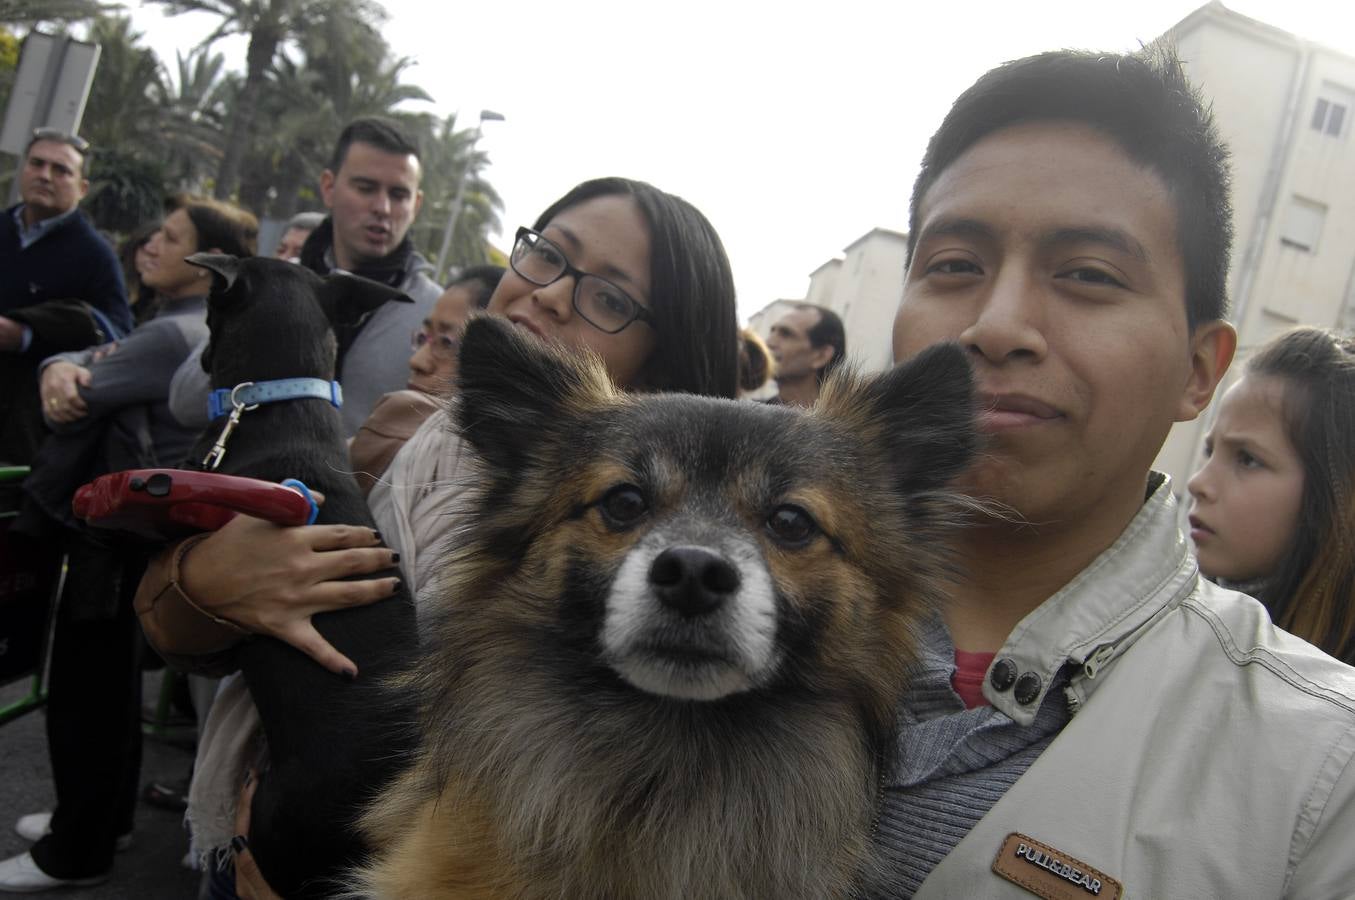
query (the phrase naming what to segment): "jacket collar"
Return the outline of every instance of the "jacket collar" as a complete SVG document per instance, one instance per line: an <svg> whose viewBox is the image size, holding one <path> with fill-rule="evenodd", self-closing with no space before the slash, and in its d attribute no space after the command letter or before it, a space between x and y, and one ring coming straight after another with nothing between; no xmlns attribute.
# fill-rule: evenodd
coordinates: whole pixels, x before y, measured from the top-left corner
<svg viewBox="0 0 1355 900"><path fill-rule="evenodd" d="M21 203L10 209L10 213L16 226L21 248L26 249L42 238L73 220L79 213L78 207L73 207L65 212L36 222L30 227L24 221L23 215L27 204Z"/></svg>
<svg viewBox="0 0 1355 900"><path fill-rule="evenodd" d="M1059 670L1070 663L1076 668L1067 690L1069 705L1075 711L1095 687L1097 676L1158 619L1188 596L1198 581L1198 568L1178 525L1177 505L1167 477L1153 474L1156 486L1119 538L1068 584L1021 620L995 656L983 688L986 699L1023 726L1032 722Z"/></svg>

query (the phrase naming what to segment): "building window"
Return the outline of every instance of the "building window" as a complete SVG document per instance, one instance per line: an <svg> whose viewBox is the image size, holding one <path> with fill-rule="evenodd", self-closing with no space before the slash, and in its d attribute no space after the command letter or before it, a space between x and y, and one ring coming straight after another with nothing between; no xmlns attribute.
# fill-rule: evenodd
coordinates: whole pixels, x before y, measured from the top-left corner
<svg viewBox="0 0 1355 900"><path fill-rule="evenodd" d="M1311 253L1316 252L1324 225L1327 209L1325 205L1296 196L1292 197L1281 226L1280 241L1282 245Z"/></svg>
<svg viewBox="0 0 1355 900"><path fill-rule="evenodd" d="M1333 137L1342 137L1355 99L1355 93L1337 85L1328 82L1323 84L1320 95L1316 101L1309 126L1314 130Z"/></svg>

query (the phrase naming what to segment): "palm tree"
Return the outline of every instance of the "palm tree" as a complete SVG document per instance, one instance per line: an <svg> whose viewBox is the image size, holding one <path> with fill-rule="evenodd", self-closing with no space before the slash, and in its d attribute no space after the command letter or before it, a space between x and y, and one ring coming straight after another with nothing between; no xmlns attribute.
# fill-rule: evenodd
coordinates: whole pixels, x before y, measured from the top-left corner
<svg viewBox="0 0 1355 900"><path fill-rule="evenodd" d="M453 268L489 262L489 249L485 239L486 232L500 228L499 212L502 208L502 200L482 173L489 163L488 153L478 147L473 147L476 129L456 129L456 116L452 115L434 125L423 146L425 206L416 242L425 253L435 259L441 244L442 234L456 194L458 181L465 172L462 206L450 244L447 260Z"/></svg>
<svg viewBox="0 0 1355 900"><path fill-rule="evenodd" d="M208 12L222 20L203 43L209 45L226 36L238 34L247 36L246 69L235 109L230 121L214 192L218 198L228 198L235 192L239 179L240 167L255 133L255 121L269 72L274 68L280 51L320 23L339 33L370 34L385 17L384 11L375 0L156 0L172 15L193 11Z"/></svg>
<svg viewBox="0 0 1355 900"><path fill-rule="evenodd" d="M8 25L35 25L42 22L71 22L89 19L108 13L117 8L121 4L104 2L100 0L0 0L0 21Z"/></svg>
<svg viewBox="0 0 1355 900"><path fill-rule="evenodd" d="M161 97L161 138L169 177L178 189L200 192L210 173L218 168L223 154L221 148L228 112L234 93L238 88L238 77L226 72L224 55L211 52L209 47L197 47L186 56L177 53L175 77L164 79Z"/></svg>
<svg viewBox="0 0 1355 900"><path fill-rule="evenodd" d="M158 154L158 136L161 111L159 99L164 89L161 66L153 50L140 44L143 34L134 30L131 19L127 16L100 17L94 19L89 28L88 39L101 47L98 70L92 84L81 126L82 135L98 150L116 148L128 153L142 156Z"/></svg>
<svg viewBox="0 0 1355 900"><path fill-rule="evenodd" d="M287 218L295 211L304 192L316 184L342 128L354 117L378 115L402 120L412 135L421 134L422 117L399 111L396 107L408 101L427 101L430 97L420 88L401 82L401 76L411 63L406 59L392 59L381 35L373 34L361 53L352 55L332 46L323 29L316 29L297 44L304 61L294 61L290 53L281 54L261 99L260 116L275 124L251 146L240 189L240 199L276 218Z"/></svg>
<svg viewBox="0 0 1355 900"><path fill-rule="evenodd" d="M101 45L100 63L91 90L80 132L93 146L91 169L92 189L84 205L98 227L115 232L126 232L159 215L164 196L164 176L161 141L162 106L159 99L164 90L161 66L153 51L141 45L142 34L133 30L130 17L96 17L90 25L88 39Z"/></svg>

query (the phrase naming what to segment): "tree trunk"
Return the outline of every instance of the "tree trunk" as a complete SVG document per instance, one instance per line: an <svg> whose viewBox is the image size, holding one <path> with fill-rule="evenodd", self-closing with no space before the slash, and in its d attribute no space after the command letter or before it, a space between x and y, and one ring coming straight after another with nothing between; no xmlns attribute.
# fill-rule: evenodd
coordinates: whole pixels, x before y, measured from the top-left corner
<svg viewBox="0 0 1355 900"><path fill-rule="evenodd" d="M232 197L238 187L240 166L254 132L254 120L264 85L265 72L273 59L280 41L280 30L275 23L261 23L251 35L247 55L247 75L237 102L215 184L214 195L217 199L226 200Z"/></svg>

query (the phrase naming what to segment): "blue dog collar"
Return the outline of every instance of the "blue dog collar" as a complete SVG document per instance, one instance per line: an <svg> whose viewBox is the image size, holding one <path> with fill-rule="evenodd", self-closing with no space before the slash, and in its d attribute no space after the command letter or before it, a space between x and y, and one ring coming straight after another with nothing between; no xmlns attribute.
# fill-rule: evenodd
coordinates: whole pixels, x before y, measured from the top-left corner
<svg viewBox="0 0 1355 900"><path fill-rule="evenodd" d="M339 382L314 378L292 378L277 380L245 383L234 388L224 388L213 390L208 399L208 410L210 419L215 420L230 413L236 402L249 408L261 404L295 399L312 398L327 400L336 408L342 407L342 391Z"/></svg>

